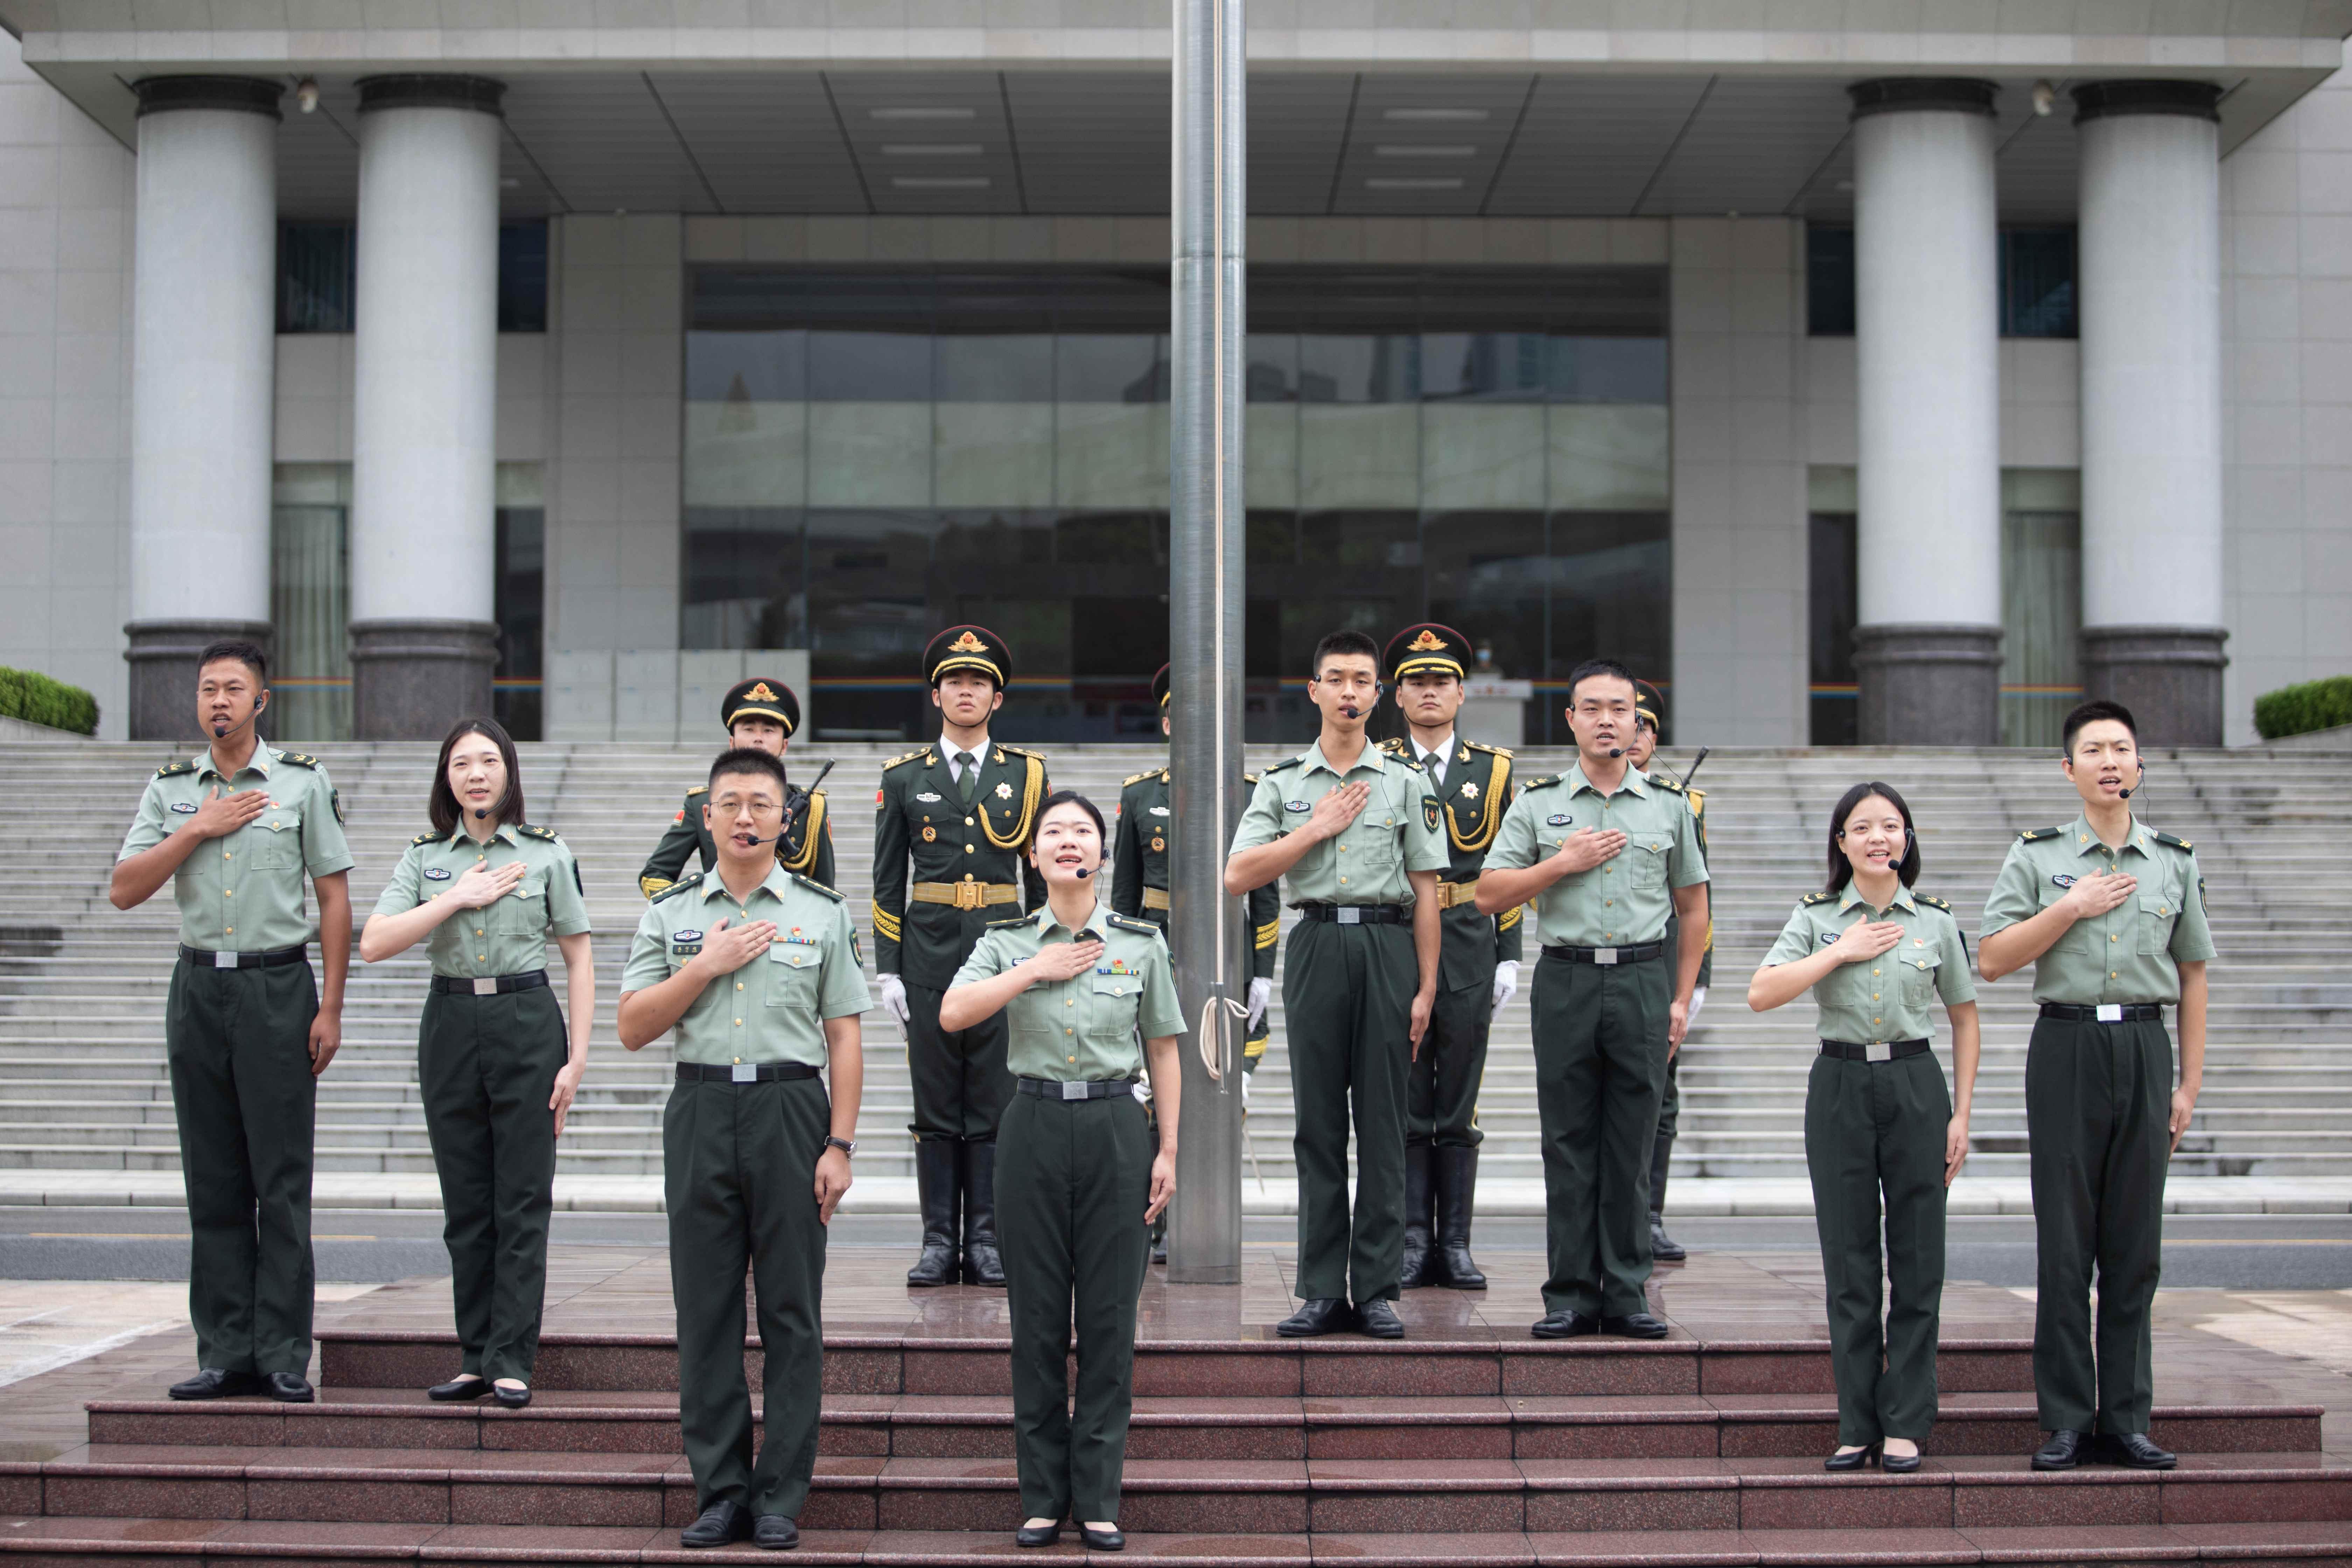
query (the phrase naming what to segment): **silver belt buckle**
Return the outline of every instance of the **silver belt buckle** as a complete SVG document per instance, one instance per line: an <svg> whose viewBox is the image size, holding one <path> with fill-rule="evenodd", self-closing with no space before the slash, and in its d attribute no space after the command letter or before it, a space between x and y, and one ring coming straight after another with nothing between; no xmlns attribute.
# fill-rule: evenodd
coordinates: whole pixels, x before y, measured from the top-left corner
<svg viewBox="0 0 2352 1568"><path fill-rule="evenodd" d="M2105 1004L2095 1005L2095 1020L2104 1023L2114 1023L2123 1021L2123 1008L2121 1005Z"/></svg>
<svg viewBox="0 0 2352 1568"><path fill-rule="evenodd" d="M219 951L213 954L213 966L217 970L233 970L238 967L239 954L232 951Z"/></svg>
<svg viewBox="0 0 2352 1568"><path fill-rule="evenodd" d="M1866 1044L1864 1058L1866 1062L1885 1062L1892 1059L1892 1049L1890 1042L1871 1042Z"/></svg>
<svg viewBox="0 0 2352 1568"><path fill-rule="evenodd" d="M1361 923L1361 916L1360 908L1354 906L1339 906L1336 912L1336 922L1342 925L1358 925Z"/></svg>
<svg viewBox="0 0 2352 1568"><path fill-rule="evenodd" d="M730 1081L737 1083L748 1083L757 1081L757 1065L738 1062L731 1065Z"/></svg>
<svg viewBox="0 0 2352 1568"><path fill-rule="evenodd" d="M478 977L471 981L472 993L478 997L498 994L498 983L496 977Z"/></svg>
<svg viewBox="0 0 2352 1568"><path fill-rule="evenodd" d="M1593 949L1593 963L1597 965L1616 965L1619 962L1619 950L1613 947Z"/></svg>
<svg viewBox="0 0 2352 1568"><path fill-rule="evenodd" d="M1065 1080L1060 1087L1060 1098L1066 1101L1083 1100L1089 1098L1089 1085L1084 1080L1074 1081Z"/></svg>

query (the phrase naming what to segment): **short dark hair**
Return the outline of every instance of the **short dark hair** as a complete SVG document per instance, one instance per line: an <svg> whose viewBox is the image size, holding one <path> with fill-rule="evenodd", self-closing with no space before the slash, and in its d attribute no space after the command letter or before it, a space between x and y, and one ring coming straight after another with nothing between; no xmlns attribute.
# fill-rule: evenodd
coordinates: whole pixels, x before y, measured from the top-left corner
<svg viewBox="0 0 2352 1568"><path fill-rule="evenodd" d="M1593 658L1581 662L1571 670L1567 684L1568 701L1572 706L1575 700L1578 685L1586 679L1607 678L1622 679L1634 689L1635 700L1639 700L1638 686L1629 668L1618 661L1603 658Z"/></svg>
<svg viewBox="0 0 2352 1568"><path fill-rule="evenodd" d="M2074 742L2080 730L2094 721L2111 721L2122 723L2131 734L2137 746L2137 723L2129 710L2120 703L2105 700L2094 700L2079 704L2067 713L2062 726L2062 755L2071 757Z"/></svg>
<svg viewBox="0 0 2352 1568"><path fill-rule="evenodd" d="M242 640L220 640L205 646L197 656L198 672L214 662L234 660L246 664L252 671L257 683L264 686L268 685L268 658L262 648L252 642Z"/></svg>
<svg viewBox="0 0 2352 1568"><path fill-rule="evenodd" d="M1326 658L1332 656L1361 656L1372 660L1377 679L1381 659L1380 649L1370 636L1360 631L1343 628L1328 633L1317 644L1312 656L1310 676L1319 679Z"/></svg>
<svg viewBox="0 0 2352 1568"><path fill-rule="evenodd" d="M1106 822L1098 807L1087 796L1073 789L1064 788L1054 791L1041 802L1032 820L1030 835L1024 849L1034 848L1037 840L1038 828L1048 812L1061 805L1074 804L1081 807L1093 821L1105 846L1106 858L1109 852L1109 839Z"/></svg>
<svg viewBox="0 0 2352 1568"><path fill-rule="evenodd" d="M489 740L499 752L509 785L496 813L500 823L511 825L527 821L516 746L509 734L496 721L485 718L467 718L453 726L441 743L436 771L428 796L428 816L436 833L446 837L457 827L462 813L448 778L449 760L457 743L467 735L478 733Z"/></svg>
<svg viewBox="0 0 2352 1568"><path fill-rule="evenodd" d="M778 786L781 805L789 789L786 768L782 759L759 748L737 747L721 752L711 764L706 784L715 790L716 781L722 775L757 773L770 776Z"/></svg>
<svg viewBox="0 0 2352 1568"><path fill-rule="evenodd" d="M1828 877L1824 889L1831 893L1841 892L1852 879L1853 868L1839 845L1845 823L1861 803L1873 796L1883 797L1895 806L1905 824L1906 849L1895 867L1902 886L1914 887L1921 867L1920 850L1911 812L1902 795L1892 785L1877 781L1867 781L1850 787L1840 799L1832 813L1828 832Z"/></svg>

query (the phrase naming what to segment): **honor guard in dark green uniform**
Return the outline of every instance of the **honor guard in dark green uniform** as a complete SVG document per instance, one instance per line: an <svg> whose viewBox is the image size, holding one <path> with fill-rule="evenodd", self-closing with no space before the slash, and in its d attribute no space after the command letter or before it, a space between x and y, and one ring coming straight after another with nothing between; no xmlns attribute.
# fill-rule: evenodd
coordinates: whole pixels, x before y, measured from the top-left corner
<svg viewBox="0 0 2352 1568"><path fill-rule="evenodd" d="M2203 1078L2207 1015L2207 963L2215 952L2207 923L2203 879L2191 844L2142 823L2129 801L2147 781L2132 717L2120 704L2095 700L2075 708L2063 723L2063 768L2083 805L2073 822L2023 832L2011 847L1984 910L1979 968L1989 983L2032 963L2039 1015L2029 1046L2025 1085L2031 1179L2039 1246L2034 1364L2041 1423L2052 1437L2032 1459L2036 1469L2066 1469L2086 1458L2146 1468L2170 1468L2175 1459L2147 1436L2152 1402L2151 1310L2159 1278L2163 1190L2169 1156L2189 1124ZM2163 1008L2178 1004L2180 1060L2178 1088ZM2088 1299L2096 1268L2095 1352Z"/></svg>
<svg viewBox="0 0 2352 1568"><path fill-rule="evenodd" d="M941 1029L939 1002L987 923L1035 906L1045 887L1021 856L1048 787L1043 756L992 740L989 721L1003 703L1013 661L1004 641L981 626L950 626L929 640L920 667L942 721L940 741L886 763L877 794L872 867L873 914L882 1005L905 1030L913 1089L917 1179L924 1227L920 1254L907 1280L916 1286L1004 1283L993 1223L994 1139L1012 1086L1003 1019L992 1016L969 1030Z"/></svg>
<svg viewBox="0 0 2352 1568"><path fill-rule="evenodd" d="M1017 1091L1006 1107L996 1152L1002 1250L1009 1296L1016 1454L1024 1521L1015 1538L1024 1546L1052 1544L1065 1519L1076 1521L1090 1548L1118 1550L1118 1510L1131 1399L1137 1301L1145 1271L1148 1230L1173 1194L1181 1099L1176 1038L1183 1029L1167 944L1156 925L1096 906L1106 845L1101 814L1085 796L1061 791L1040 806L1030 859L1050 889L1045 907L989 926L956 974L941 1006L944 1027L966 1029L991 1015L1008 1016ZM1135 1093L1147 1057L1156 1110L1156 1136ZM1074 1401L1067 1374L1075 1321L1077 1377Z"/></svg>
<svg viewBox="0 0 2352 1568"><path fill-rule="evenodd" d="M1887 1471L1915 1471L1937 1409L1936 1360L1945 1258L1945 1194L1967 1157L1969 1117L1979 1052L1978 1016L1965 941L1948 902L1911 891L1921 864L1909 807L1891 786L1874 781L1849 788L1832 814L1827 834L1828 887L1800 900L1749 985L1748 1005L1759 1012L1785 1005L1810 989L1819 1004L1821 1048L1809 1075L1804 1134L1823 1265L1831 1353L1840 1407L1840 1447L1824 1463L1831 1471L1858 1470L1876 1459ZM1931 1051L1932 1005L1940 998L1953 1025L1953 1093ZM1882 1199L1888 1309L1881 1325Z"/></svg>
<svg viewBox="0 0 2352 1568"><path fill-rule="evenodd" d="M174 1399L201 1399L264 1392L284 1402L308 1402L314 1280L310 1211L316 1081L337 1052L352 929L346 872L351 865L336 790L313 757L264 744L254 728L268 703L266 656L250 643L219 643L200 654L195 717L212 742L203 753L160 768L148 784L111 877L110 902L128 910L172 882L180 918L180 948L166 1003L165 1042L191 1230L190 1308L201 1372L169 1389ZM322 994L307 960L315 925L305 909L304 875L317 895L316 933L326 970Z"/></svg>
<svg viewBox="0 0 2352 1568"><path fill-rule="evenodd" d="M1239 897L1284 877L1302 918L1292 932L1284 974L1286 1034L1295 1105L1294 1153L1299 1189L1297 1311L1276 1326L1282 1337L1309 1337L1352 1326L1374 1337L1401 1338L1404 1329L1391 1304L1399 1293L1405 1215L1403 1176L1407 1080L1415 1050L1423 1046L1439 984L1442 931L1437 884L1449 861L1443 823L1444 808L1419 765L1369 744L1364 731L1381 688L1377 646L1360 632L1329 633L1315 650L1307 695L1323 721L1314 745L1263 771L1234 838L1225 875L1226 892ZM1356 1142L1356 1189L1350 1215L1348 1149L1351 1110Z"/></svg>
<svg viewBox="0 0 2352 1568"><path fill-rule="evenodd" d="M722 700L721 718L730 746L763 750L782 757L801 725L801 707L792 689L782 681L757 677L733 686ZM716 868L714 840L702 813L708 788L698 784L688 790L680 810L639 873L639 890L650 900L675 883L690 858L698 853L703 870ZM835 885L835 854L824 791L795 791L789 806L793 823L786 840L775 846L776 859L787 868L829 887Z"/></svg>
<svg viewBox="0 0 2352 1568"><path fill-rule="evenodd" d="M1115 913L1147 921L1166 936L1170 909L1168 858L1173 837L1169 769L1163 765L1126 778L1117 813L1115 867L1110 903ZM1260 1066L1271 1038L1270 1001L1279 931L1279 905L1276 886L1270 883L1248 894L1244 934L1251 957L1244 1047L1244 1083ZM1164 664L1155 675L1152 688L1163 736L1170 731L1171 667ZM1154 1222L1151 1262L1165 1263L1165 1213ZM1244 784L1255 789L1257 775L1244 773Z"/></svg>
<svg viewBox="0 0 2352 1568"><path fill-rule="evenodd" d="M1614 661L1590 660L1570 673L1568 715L1580 753L1568 773L1527 781L1498 831L1477 890L1477 907L1491 913L1534 900L1542 948L1531 1000L1547 1205L1546 1315L1531 1328L1538 1339L1599 1333L1663 1339L1669 1326L1646 1310L1645 1285L1653 1270L1647 1223L1649 1168L1668 1051L1681 1043L1701 952L1686 943L1672 975L1664 966L1666 918L1674 912L1692 930L1707 924L1706 868L1696 822L1679 784L1634 770L1625 757L1635 730L1634 679Z"/></svg>
<svg viewBox="0 0 2352 1568"><path fill-rule="evenodd" d="M778 866L769 847L783 824L788 782L781 761L762 750L734 749L717 759L709 780L709 818L719 845L719 866L661 894L641 916L623 979L618 1026L624 1047L636 1051L676 1028L676 1083L663 1115L665 1194L678 1347L681 1431L701 1514L680 1536L687 1547L717 1546L749 1536L764 1548L793 1546L817 1447L823 1374L821 1301L828 1222L850 1179L863 1070L859 1016L871 1006L847 906L839 893ZM745 1281L749 1270L764 1362L761 1442L757 1446L745 1372Z"/></svg>
<svg viewBox="0 0 2352 1568"><path fill-rule="evenodd" d="M1400 1281L1404 1289L1433 1284L1478 1290L1487 1283L1468 1250L1480 1141L1475 1113L1493 1016L1516 992L1522 949L1522 906L1482 915L1474 900L1484 859L1514 793L1511 752L1459 738L1454 724L1463 701L1469 646L1461 632L1424 622L1398 632L1388 643L1383 664L1410 734L1383 742L1386 751L1418 763L1443 805L1450 862L1436 890L1443 915L1441 978L1427 1033L1413 1058L1408 1083L1404 1242Z"/></svg>
<svg viewBox="0 0 2352 1568"><path fill-rule="evenodd" d="M411 840L360 937L362 960L376 964L424 941L433 967L419 1034L418 1077L442 1195L460 1359L457 1377L426 1390L436 1402L493 1398L511 1409L527 1406L541 1320L556 1144L585 1067L596 996L591 935L579 866L560 837L528 822L514 742L493 720L462 720L445 739L427 801L432 829ZM544 950L551 935L564 957L572 1027L551 989Z"/></svg>

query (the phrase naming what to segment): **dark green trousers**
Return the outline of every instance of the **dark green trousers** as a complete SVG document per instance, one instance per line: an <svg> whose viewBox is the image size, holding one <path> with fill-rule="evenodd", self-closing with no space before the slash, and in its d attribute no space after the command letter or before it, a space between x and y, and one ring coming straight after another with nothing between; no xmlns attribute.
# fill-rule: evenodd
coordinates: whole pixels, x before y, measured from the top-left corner
<svg viewBox="0 0 2352 1568"><path fill-rule="evenodd" d="M316 1089L307 1037L317 1010L317 988L308 962L267 968L216 970L182 959L173 971L166 1003L166 1047L192 1236L190 1307L201 1368L307 1374L310 1357L314 1279L310 1226Z"/></svg>
<svg viewBox="0 0 2352 1568"><path fill-rule="evenodd" d="M1292 931L1282 981L1295 1112L1294 1154L1298 1184L1298 1261L1294 1291L1300 1299L1393 1300L1398 1297L1404 1222L1403 1154L1412 999L1419 979L1412 931L1405 923L1349 926L1302 920ZM1351 1120L1357 1147L1355 1203L1350 1212L1348 1149Z"/></svg>
<svg viewBox="0 0 2352 1568"><path fill-rule="evenodd" d="M1549 1277L1542 1290L1548 1312L1569 1310L1591 1315L1622 1316L1647 1310L1644 1288L1654 1268L1647 1219L1651 1158L1667 1046L1672 981L1662 961L1612 965L1576 963L1547 956L1537 963L1531 1002L1546 1195Z"/></svg>
<svg viewBox="0 0 2352 1568"><path fill-rule="evenodd" d="M429 993L421 1022L418 1076L445 1211L444 1237L451 1260L455 1320L463 1372L530 1381L535 1362L542 1311L556 1142L549 1098L568 1054L563 1016L551 986L501 995Z"/></svg>
<svg viewBox="0 0 2352 1568"><path fill-rule="evenodd" d="M939 1023L943 992L908 982L905 986L910 1016L907 1032L908 1068L913 1093L914 1117L909 1129L919 1140L950 1138L980 1140L993 1139L1014 1082L1008 1068L1009 1022L1003 1011L961 1031L943 1031Z"/></svg>
<svg viewBox="0 0 2352 1568"><path fill-rule="evenodd" d="M814 1195L814 1172L829 1129L829 1101L821 1079L763 1082L698 1081L676 1083L664 1114L665 1187L678 1345L682 1436L702 1509L723 1498L758 1513L798 1517L805 1501L817 1444L823 1372L821 1298L827 1236ZM754 1426L745 1373L745 1279L749 1270L764 1358L762 1440L754 1455Z"/></svg>
<svg viewBox="0 0 2352 1568"><path fill-rule="evenodd" d="M1018 1476L1024 1517L1117 1521L1130 1411L1138 1299L1148 1262L1147 1210L1154 1143L1142 1106L1129 1093L1096 1100L1066 1101L1013 1095L995 1145L998 1238L1007 1284ZM1074 1412L1067 1370L1075 1319L1076 1373Z"/></svg>
<svg viewBox="0 0 2352 1568"><path fill-rule="evenodd" d="M2026 1070L2026 1103L2038 1256L2034 1370L2042 1428L2123 1435L2147 1431L2152 1405L2152 1306L2159 1278L2164 1185L2169 1157L2168 1115L2173 1077L2172 1045L2161 1021L2104 1024L2042 1018L2032 1032ZM2089 1296L2095 1267L2098 1295L2095 1353Z"/></svg>
<svg viewBox="0 0 2352 1568"><path fill-rule="evenodd" d="M1484 1138L1475 1122L1476 1105L1486 1061L1493 1012L1492 975L1476 984L1436 993L1431 1020L1408 1077L1407 1142L1475 1148Z"/></svg>
<svg viewBox="0 0 2352 1568"><path fill-rule="evenodd" d="M1945 1260L1944 1151L1951 1112L1948 1085L1932 1051L1910 1057L1876 1063L1819 1056L1811 1069L1804 1119L1805 1143L1822 1258L1832 1366L1839 1400L1841 1444L1860 1447L1891 1436L1925 1443L1937 1411L1936 1360ZM1881 1329L1881 1193L1884 1196L1885 1278L1892 1294Z"/></svg>

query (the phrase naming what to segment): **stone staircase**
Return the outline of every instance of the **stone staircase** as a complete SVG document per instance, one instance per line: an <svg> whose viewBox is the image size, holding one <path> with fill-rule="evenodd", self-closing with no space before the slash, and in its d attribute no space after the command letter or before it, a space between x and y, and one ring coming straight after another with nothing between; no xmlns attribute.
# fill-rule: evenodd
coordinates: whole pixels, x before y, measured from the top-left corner
<svg viewBox="0 0 2352 1568"><path fill-rule="evenodd" d="M2184 1176L2352 1175L2352 807L2341 790L2352 756L2283 750L2160 753L2152 759L2147 819L2198 844L2217 944L2207 1089L2173 1171ZM128 914L106 904L108 869L147 775L172 752L160 746L97 744L0 749L0 826L14 873L0 892L0 1170L173 1172L178 1163L161 1032L175 923L167 894ZM2050 757L2006 751L1718 751L1704 766L1717 877L1717 986L1685 1050L1679 1174L1744 1178L1801 1177L1801 1105L1813 1041L1810 1005L1757 1016L1743 1006L1744 984L1798 896L1819 884L1826 809L1851 781L1883 776L1905 791L1921 825L1925 889L1950 898L1972 933L1990 881L2016 829L2070 818L2073 798ZM533 818L562 832L582 860L596 936L600 1009L591 1069L562 1144L563 1173L657 1176L667 1053L621 1051L611 1021L622 962L640 909L635 871L709 756L701 749L546 743L522 748ZM353 965L342 1052L321 1085L317 1141L321 1172L430 1173L413 1051L426 966L415 952L383 965ZM342 793L354 854L353 905L363 919L409 837L421 828L431 747L384 743L316 747ZM2022 976L1988 989L1973 1175L2023 1176L2021 1079L2032 1003ZM1480 1110L1489 1180L1533 1182L1539 1176L1526 990L1497 1021ZM893 747L814 744L793 759L803 775L829 756L840 880L866 928L871 820L864 796ZM861 1176L909 1176L909 1091L898 1029L869 1014ZM1268 1179L1288 1178L1291 1108L1277 990L1275 1047L1251 1087L1251 1139ZM1096 747L1057 752L1052 777L1109 804L1122 777L1160 759L1144 747ZM1560 753L1527 751L1523 776L1557 769Z"/></svg>

